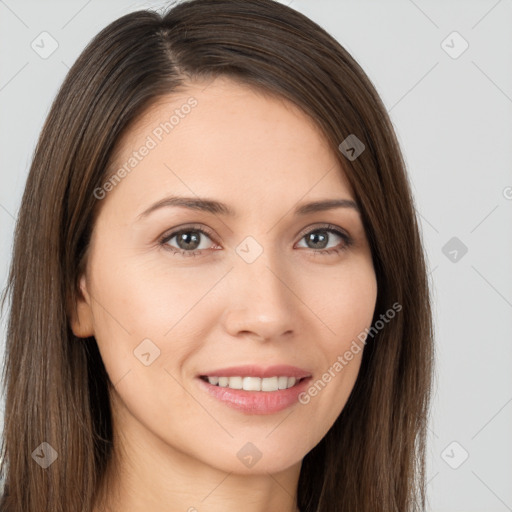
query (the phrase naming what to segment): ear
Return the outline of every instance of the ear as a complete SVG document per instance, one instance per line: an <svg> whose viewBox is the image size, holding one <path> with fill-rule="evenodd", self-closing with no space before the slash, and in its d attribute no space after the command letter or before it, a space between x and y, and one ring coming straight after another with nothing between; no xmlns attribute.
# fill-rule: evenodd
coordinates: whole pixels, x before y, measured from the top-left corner
<svg viewBox="0 0 512 512"><path fill-rule="evenodd" d="M76 304L71 309L71 317L70 322L72 331L78 338L85 338L94 336L93 319L90 296L87 290L86 276L82 275L80 279L80 293L77 294Z"/></svg>

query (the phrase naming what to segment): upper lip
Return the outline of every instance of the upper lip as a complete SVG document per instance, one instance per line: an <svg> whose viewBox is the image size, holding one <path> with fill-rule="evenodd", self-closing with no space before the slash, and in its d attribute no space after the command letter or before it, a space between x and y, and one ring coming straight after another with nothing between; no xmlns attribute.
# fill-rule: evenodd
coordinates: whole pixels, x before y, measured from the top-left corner
<svg viewBox="0 0 512 512"><path fill-rule="evenodd" d="M200 374L199 377L210 377L214 376L223 377L246 376L265 378L268 377L280 376L295 377L296 379L300 379L311 376L311 373L306 370L296 367L288 365L275 365L266 367L254 365L241 365L243 366L238 366L208 371Z"/></svg>

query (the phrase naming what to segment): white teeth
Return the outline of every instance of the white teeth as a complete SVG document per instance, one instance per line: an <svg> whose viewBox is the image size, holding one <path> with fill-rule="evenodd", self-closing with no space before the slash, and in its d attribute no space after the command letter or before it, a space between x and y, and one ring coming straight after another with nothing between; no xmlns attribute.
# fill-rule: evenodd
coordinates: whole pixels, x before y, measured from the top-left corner
<svg viewBox="0 0 512 512"><path fill-rule="evenodd" d="M233 376L235 377L220 377L214 376L212 377L207 377L208 382L213 385L217 385L221 387L228 387L232 389L241 389L249 391L262 391L267 392L287 389L295 385L297 380L295 377L278 376L267 378Z"/></svg>
<svg viewBox="0 0 512 512"><path fill-rule="evenodd" d="M288 384L288 377L279 377L278 380L278 385L279 389L286 389Z"/></svg>
<svg viewBox="0 0 512 512"><path fill-rule="evenodd" d="M247 391L262 391L262 379L255 377L243 377L243 389ZM265 388L271 387L268 389L264 389L264 391L273 391L271 384ZM264 380L267 382L271 382L274 378L269 378ZM231 381L230 384L231 386Z"/></svg>
<svg viewBox="0 0 512 512"><path fill-rule="evenodd" d="M237 377L230 377L228 381L227 387L229 387L233 389L242 389L243 387L243 382L242 377L235 376Z"/></svg>

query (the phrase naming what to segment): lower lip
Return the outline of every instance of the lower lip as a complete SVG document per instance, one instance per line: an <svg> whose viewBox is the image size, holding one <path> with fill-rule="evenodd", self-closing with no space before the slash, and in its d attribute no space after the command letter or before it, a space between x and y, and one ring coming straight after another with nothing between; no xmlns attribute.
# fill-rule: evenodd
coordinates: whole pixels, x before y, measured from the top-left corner
<svg viewBox="0 0 512 512"><path fill-rule="evenodd" d="M287 389L268 392L239 390L213 385L197 376L201 388L228 406L248 414L257 414L261 415L277 413L293 405L298 402L298 396L306 389L312 377L305 378L293 387Z"/></svg>

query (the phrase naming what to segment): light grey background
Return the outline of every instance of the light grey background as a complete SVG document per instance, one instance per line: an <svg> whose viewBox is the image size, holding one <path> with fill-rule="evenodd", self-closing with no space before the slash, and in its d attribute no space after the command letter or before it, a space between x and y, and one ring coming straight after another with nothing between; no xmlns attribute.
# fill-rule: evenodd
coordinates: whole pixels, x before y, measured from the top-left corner
<svg viewBox="0 0 512 512"><path fill-rule="evenodd" d="M436 331L437 369L429 442L429 510L437 512L512 512L512 335L512 122L512 0L447 1L405 0L384 1L282 0L326 28L360 62L381 95L398 133L412 182L428 257L433 291ZM38 1L0 0L0 288L5 286L16 217L34 146L51 102L72 63L89 40L107 24L126 13L142 8L161 8L166 2ZM59 46L46 60L32 49L31 44L50 49L52 41L40 32L47 31ZM2 350L5 342L5 317L0 331ZM456 236L455 246L444 246ZM462 255L461 242L469 249Z"/></svg>

